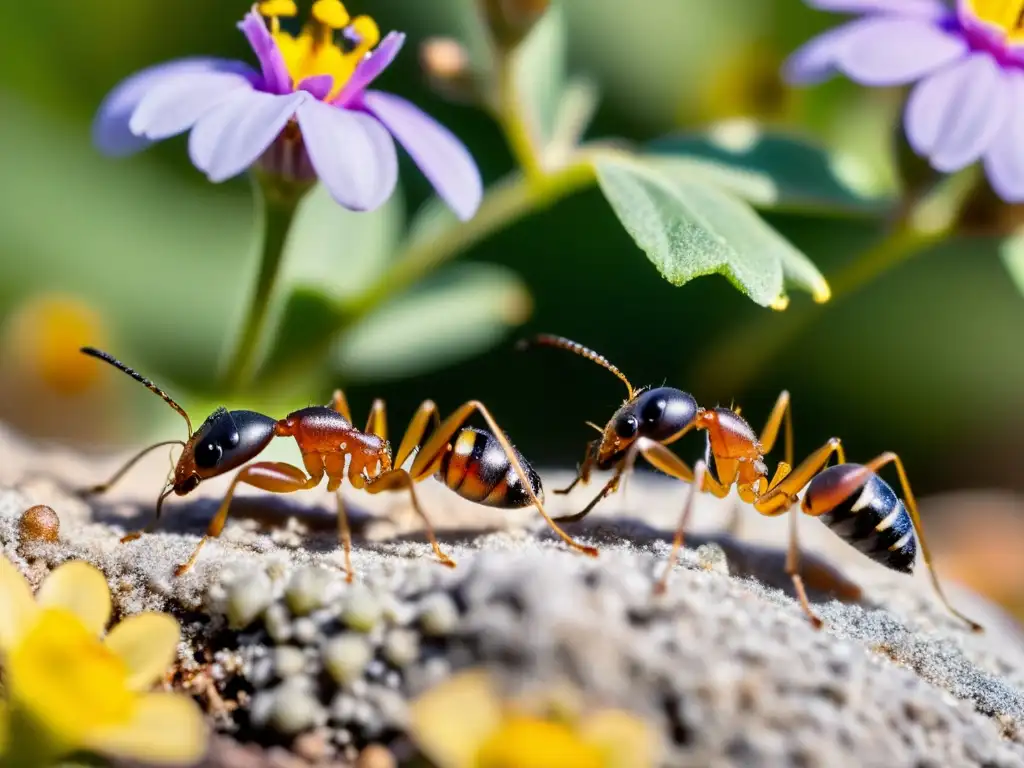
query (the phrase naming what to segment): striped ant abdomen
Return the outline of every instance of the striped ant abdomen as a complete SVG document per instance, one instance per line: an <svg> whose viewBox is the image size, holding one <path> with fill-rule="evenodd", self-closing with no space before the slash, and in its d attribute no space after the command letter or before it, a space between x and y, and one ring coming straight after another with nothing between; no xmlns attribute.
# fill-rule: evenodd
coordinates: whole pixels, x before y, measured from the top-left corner
<svg viewBox="0 0 1024 768"><path fill-rule="evenodd" d="M836 534L873 560L894 571L909 573L913 571L917 552L917 540L911 518L903 502L888 483L877 474L858 464L840 464L826 469L817 475L808 486L803 501L804 511L819 518Z"/></svg>
<svg viewBox="0 0 1024 768"><path fill-rule="evenodd" d="M465 427L458 434L441 460L436 477L451 490L466 499L486 506L510 509L530 506L532 501L501 445L492 433L472 427ZM540 477L520 452L513 447L517 458L530 481L535 496L542 501L544 497Z"/></svg>

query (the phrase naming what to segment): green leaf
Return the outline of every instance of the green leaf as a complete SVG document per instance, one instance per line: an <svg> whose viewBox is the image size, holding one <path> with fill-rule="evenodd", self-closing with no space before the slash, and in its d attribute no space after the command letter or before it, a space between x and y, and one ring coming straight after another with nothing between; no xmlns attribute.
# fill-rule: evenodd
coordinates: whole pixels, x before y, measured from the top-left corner
<svg viewBox="0 0 1024 768"><path fill-rule="evenodd" d="M577 77L569 80L565 86L558 103L549 143L545 150L552 165L556 167L566 162L582 140L593 118L600 100L600 89L596 81L586 77Z"/></svg>
<svg viewBox="0 0 1024 768"><path fill-rule="evenodd" d="M525 102L524 106L530 119L540 132L541 145L546 147L553 134L566 80L567 38L565 15L561 3L556 0L514 53L515 80L517 92Z"/></svg>
<svg viewBox="0 0 1024 768"><path fill-rule="evenodd" d="M269 351L261 367L265 371L281 371L302 357L305 350L329 348L332 340L348 318L338 304L318 286L311 285L294 286L279 312Z"/></svg>
<svg viewBox="0 0 1024 768"><path fill-rule="evenodd" d="M853 157L833 152L797 136L766 129L749 120L735 120L722 123L704 132L668 136L651 143L647 149L654 155L665 160L673 157L681 162L680 170L685 173L699 166L709 179L718 176L727 188L757 206L765 208L868 215L885 213L891 201L873 194L874 180L870 168Z"/></svg>
<svg viewBox="0 0 1024 768"><path fill-rule="evenodd" d="M338 344L334 362L347 381L397 379L440 368L484 351L492 346L512 328L522 324L530 313L533 304L521 279L507 268L486 264L464 263L449 266L384 306L349 330Z"/></svg>
<svg viewBox="0 0 1024 768"><path fill-rule="evenodd" d="M284 263L283 283L287 285L317 285L325 293L337 300L357 295L381 274L394 250L398 233L402 231L404 217L402 196L398 190L380 209L366 213L349 211L335 202L323 184L318 184L303 200L289 234Z"/></svg>
<svg viewBox="0 0 1024 768"><path fill-rule="evenodd" d="M434 196L426 201L413 216L409 224L402 250L417 248L429 241L435 239L452 227L460 224L459 220L454 213L440 197Z"/></svg>
<svg viewBox="0 0 1024 768"><path fill-rule="evenodd" d="M1014 284L1020 292L1024 295L1024 230L1004 239L1000 244L999 249L1000 255L1008 272Z"/></svg>
<svg viewBox="0 0 1024 768"><path fill-rule="evenodd" d="M595 163L599 186L627 231L669 282L679 286L701 275L721 274L759 305L780 307L785 306L784 282L812 293L817 301L826 301L830 293L825 279L808 259L762 220L746 203L717 186L698 179L691 180L662 173L657 166L628 155L608 155L598 157Z"/></svg>

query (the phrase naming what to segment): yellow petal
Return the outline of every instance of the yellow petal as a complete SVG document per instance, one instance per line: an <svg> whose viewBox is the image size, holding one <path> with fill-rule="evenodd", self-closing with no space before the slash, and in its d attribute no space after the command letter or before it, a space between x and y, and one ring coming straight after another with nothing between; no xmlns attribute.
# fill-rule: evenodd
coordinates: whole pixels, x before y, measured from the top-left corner
<svg viewBox="0 0 1024 768"><path fill-rule="evenodd" d="M200 709L193 700L183 695L167 693L153 693L139 697L133 718L122 725L95 729L83 739L88 747L104 754L138 760L147 763L191 764L197 762L207 750L207 731Z"/></svg>
<svg viewBox="0 0 1024 768"><path fill-rule="evenodd" d="M175 659L177 645L180 639L180 630L177 622L170 615L159 613L143 613L128 618L113 627L105 640L106 646L124 661L129 674L127 686L135 690L143 690L161 677Z"/></svg>
<svg viewBox="0 0 1024 768"><path fill-rule="evenodd" d="M606 756L606 767L611 768L654 768L658 752L658 744L654 730L646 721L627 712L616 710L603 710L583 718L579 725L579 735L590 743L601 745Z"/></svg>
<svg viewBox="0 0 1024 768"><path fill-rule="evenodd" d="M473 765L482 768L581 768L608 768L607 755L603 745L585 740L566 723L522 716L512 716L506 718L499 728L476 753Z"/></svg>
<svg viewBox="0 0 1024 768"><path fill-rule="evenodd" d="M496 696L487 673L483 671L468 671L460 674L426 692L410 706L410 727L415 740L422 752L441 768L472 768L479 748L500 725L502 716L500 703Z"/></svg>
<svg viewBox="0 0 1024 768"><path fill-rule="evenodd" d="M77 746L82 736L92 729L130 720L136 696L126 686L127 670L122 660L107 649L93 631L85 626L76 615L64 609L54 607L40 611L37 619L5 659L5 682L7 698L30 716L54 738L69 745Z"/></svg>
<svg viewBox="0 0 1024 768"><path fill-rule="evenodd" d="M105 577L98 569L83 561L70 561L56 568L43 582L37 595L37 601L41 607L60 607L76 615L87 629L98 636L103 632L110 618L112 607L110 594Z"/></svg>
<svg viewBox="0 0 1024 768"><path fill-rule="evenodd" d="M14 564L5 557L0 557L0 652L7 652L26 631L38 613L29 584Z"/></svg>

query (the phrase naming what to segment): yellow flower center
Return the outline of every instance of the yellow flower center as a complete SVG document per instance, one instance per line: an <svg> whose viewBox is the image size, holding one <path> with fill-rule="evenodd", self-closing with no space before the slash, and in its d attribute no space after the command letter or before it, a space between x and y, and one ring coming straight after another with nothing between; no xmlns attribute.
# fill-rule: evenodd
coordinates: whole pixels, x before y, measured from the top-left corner
<svg viewBox="0 0 1024 768"><path fill-rule="evenodd" d="M97 728L124 723L131 720L137 696L127 686L129 673L123 661L113 653L70 612L63 609L52 608L44 610L12 651L6 665L7 694L12 704L24 709L55 738L69 745L80 745L82 737Z"/></svg>
<svg viewBox="0 0 1024 768"><path fill-rule="evenodd" d="M565 723L553 722L520 716L506 718L500 728L491 735L478 750L472 768L605 768L608 763L608 757L603 749L596 745L585 741Z"/></svg>
<svg viewBox="0 0 1024 768"><path fill-rule="evenodd" d="M319 75L331 75L334 84L326 100L334 98L349 80L360 62L380 41L379 28L373 19L364 15L352 19L340 0L317 0L313 4L310 18L297 37L281 30L280 18L297 16L297 8L294 0L266 0L258 5L259 12L270 20L270 29L276 43L281 52L295 88L306 78Z"/></svg>
<svg viewBox="0 0 1024 768"><path fill-rule="evenodd" d="M969 0L970 9L977 18L990 23L1003 29L1010 40L1024 41L1024 0Z"/></svg>

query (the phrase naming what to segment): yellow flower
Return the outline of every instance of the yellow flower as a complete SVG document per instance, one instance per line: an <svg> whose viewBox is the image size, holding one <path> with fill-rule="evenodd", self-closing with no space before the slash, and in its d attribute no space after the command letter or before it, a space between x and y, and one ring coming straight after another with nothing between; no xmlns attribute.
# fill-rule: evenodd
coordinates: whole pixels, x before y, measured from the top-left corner
<svg viewBox="0 0 1024 768"><path fill-rule="evenodd" d="M89 391L100 377L97 367L79 353L80 346L101 343L106 334L103 321L95 309L76 297L60 294L43 294L31 298L22 304L7 322L5 328L6 344L9 354L23 366L33 379L54 392L64 396L76 396Z"/></svg>
<svg viewBox="0 0 1024 768"><path fill-rule="evenodd" d="M425 693L411 706L411 732L421 751L440 768L645 768L655 765L656 743L652 730L644 721L624 711L601 710L575 716L561 712L555 717L550 712L538 713L535 705L500 701L488 673L474 670L460 674Z"/></svg>
<svg viewBox="0 0 1024 768"><path fill-rule="evenodd" d="M45 750L34 744L27 747L34 753L42 751L56 758L79 749L148 762L181 764L197 761L206 749L206 730L199 707L187 696L163 692L146 692L164 674L173 661L181 634L174 618L162 613L144 613L125 619L102 636L111 615L111 597L104 577L96 568L77 560L56 568L43 582L34 600L28 582L10 561L0 556L0 648L4 672L4 699L0 700L0 756L8 749L16 753L19 728L10 727L11 718L27 719L48 743Z"/></svg>

